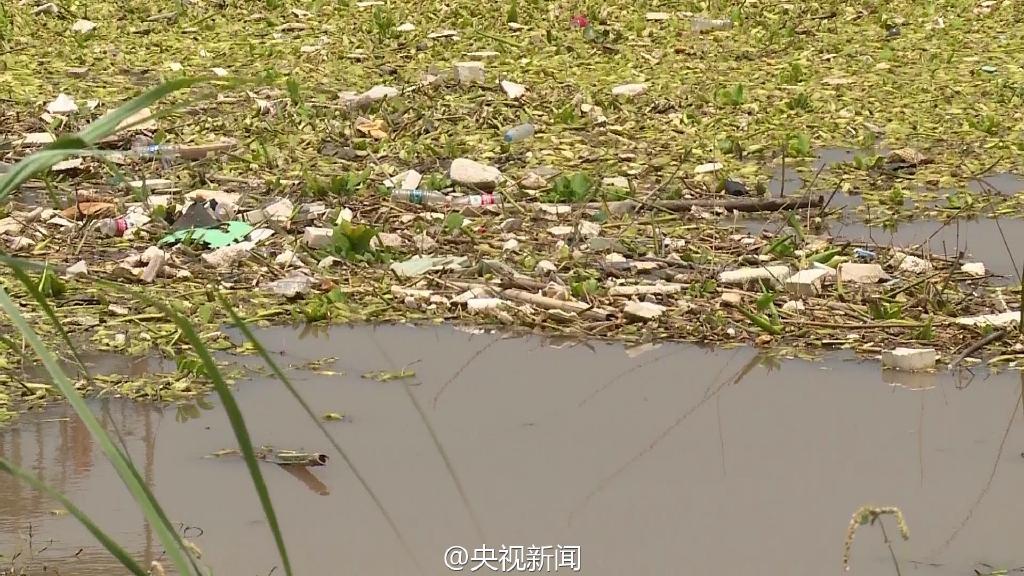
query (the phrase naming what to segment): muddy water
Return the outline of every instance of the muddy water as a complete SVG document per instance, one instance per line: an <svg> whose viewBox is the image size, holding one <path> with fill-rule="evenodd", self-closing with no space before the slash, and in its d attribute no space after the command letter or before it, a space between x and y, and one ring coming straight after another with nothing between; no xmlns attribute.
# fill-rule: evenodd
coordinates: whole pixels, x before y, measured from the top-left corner
<svg viewBox="0 0 1024 576"><path fill-rule="evenodd" d="M829 169L839 164L853 161L858 154L864 155L871 154L872 150L859 150L854 148L836 147L828 147L817 150L813 161L809 164L804 164L809 170L801 173L792 163L785 170L780 166L773 170L772 176L766 186L767 194L772 197L790 195L806 194L805 185L813 184L815 189L820 189L822 185L817 178ZM831 199L828 205L832 208L846 207L851 208L855 207L861 203L861 197L857 195L850 195L843 193L837 193Z"/></svg>
<svg viewBox="0 0 1024 576"><path fill-rule="evenodd" d="M1020 422L1022 379L1015 373L959 381L945 374L906 379L883 375L876 364L839 357L825 363L760 359L752 349L717 351L668 344L641 354L612 344L560 345L542 339L471 335L448 328L339 328L323 333L286 329L263 332L267 346L279 354L316 412L344 412L347 420L327 424L372 492L372 497L276 382L255 372L238 386L238 397L255 442L331 454L329 465L298 475L267 463L263 468L299 574L417 574L447 574L441 556L448 546L581 545L582 573L595 575L732 573L789 575L839 572L843 537L851 513L863 504L898 505L906 512L912 539L893 545L904 573L964 575L981 561L1006 569L1022 565L1024 434ZM106 423L120 429L134 459L172 516L205 552L204 559L220 574L269 574L278 561L241 461L202 457L233 444L230 428L217 407L160 408L107 399L93 404ZM159 548L83 427L62 406L24 417L17 426L0 434L0 452L65 491L141 559L160 557ZM7 479L0 482L0 554L15 565L79 575L119 573L72 518L52 515L55 504ZM853 550L854 574L895 574L877 527L865 527ZM359 376L367 371L405 368L416 371L414 379L378 383ZM406 544L407 552L383 515L387 513Z"/></svg>
<svg viewBox="0 0 1024 576"><path fill-rule="evenodd" d="M945 223L929 221L918 221L899 225L894 231L860 224L848 224L838 223L830 226L830 233L840 238L889 246L920 246L935 254L953 257L959 252L965 252L965 261L983 261L989 271L1002 276L1016 284L1018 280L1018 274L1024 264L1024 220L979 218L971 220L956 220Z"/></svg>
<svg viewBox="0 0 1024 576"><path fill-rule="evenodd" d="M997 173L977 178L969 182L967 186L970 191L977 193L982 193L1008 195L1014 195L1024 190L1024 177L1010 173Z"/></svg>

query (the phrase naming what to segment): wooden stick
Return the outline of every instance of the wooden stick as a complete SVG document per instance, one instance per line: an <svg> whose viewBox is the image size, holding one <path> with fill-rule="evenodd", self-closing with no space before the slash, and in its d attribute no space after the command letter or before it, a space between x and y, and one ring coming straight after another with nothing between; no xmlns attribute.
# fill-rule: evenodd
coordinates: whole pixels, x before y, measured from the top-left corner
<svg viewBox="0 0 1024 576"><path fill-rule="evenodd" d="M987 346L1002 339L1007 336L1007 329L999 329L976 341L970 345L950 363L949 370L951 371L969 356Z"/></svg>
<svg viewBox="0 0 1024 576"><path fill-rule="evenodd" d="M536 294L523 290L510 288L501 291L500 295L507 298L536 306L545 309L557 309L565 312L576 313L585 318L597 320L608 320L614 317L614 311L593 307L584 303L575 301L564 301Z"/></svg>

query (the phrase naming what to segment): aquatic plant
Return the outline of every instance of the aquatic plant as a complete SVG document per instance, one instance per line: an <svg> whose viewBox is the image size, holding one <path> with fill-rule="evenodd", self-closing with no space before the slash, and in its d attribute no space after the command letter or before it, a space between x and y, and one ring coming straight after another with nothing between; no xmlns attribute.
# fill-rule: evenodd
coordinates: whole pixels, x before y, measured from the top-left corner
<svg viewBox="0 0 1024 576"><path fill-rule="evenodd" d="M900 568L881 517L888 515L894 517L903 540L909 540L909 531L902 511L897 507L862 506L852 516L844 541L842 562L844 570L850 570L850 556L856 532L860 526L878 524L882 533L883 539L889 550L894 564L897 576L901 575Z"/></svg>

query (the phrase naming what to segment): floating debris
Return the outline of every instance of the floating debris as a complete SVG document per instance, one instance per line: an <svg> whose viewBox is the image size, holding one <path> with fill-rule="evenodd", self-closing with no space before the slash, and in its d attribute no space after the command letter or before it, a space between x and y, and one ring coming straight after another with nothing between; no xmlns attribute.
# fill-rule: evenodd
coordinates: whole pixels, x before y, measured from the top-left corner
<svg viewBox="0 0 1024 576"><path fill-rule="evenodd" d="M901 347L883 352L882 357L882 365L887 368L905 371L919 371L928 370L934 368L938 356L936 350L928 348L929 349L903 348Z"/></svg>
<svg viewBox="0 0 1024 576"><path fill-rule="evenodd" d="M838 277L841 282L848 282L860 284L874 284L891 278L879 264L846 263L841 263L838 269Z"/></svg>

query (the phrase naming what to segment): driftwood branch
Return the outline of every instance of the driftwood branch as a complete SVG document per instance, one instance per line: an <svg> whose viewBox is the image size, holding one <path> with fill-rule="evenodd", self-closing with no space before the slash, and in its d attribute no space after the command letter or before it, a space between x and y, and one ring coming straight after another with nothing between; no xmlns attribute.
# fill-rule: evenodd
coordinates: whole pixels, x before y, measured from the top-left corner
<svg viewBox="0 0 1024 576"><path fill-rule="evenodd" d="M968 357L972 354L993 343L1003 339L1007 336L1007 329L998 329L971 344L949 364L949 370L953 370Z"/></svg>

